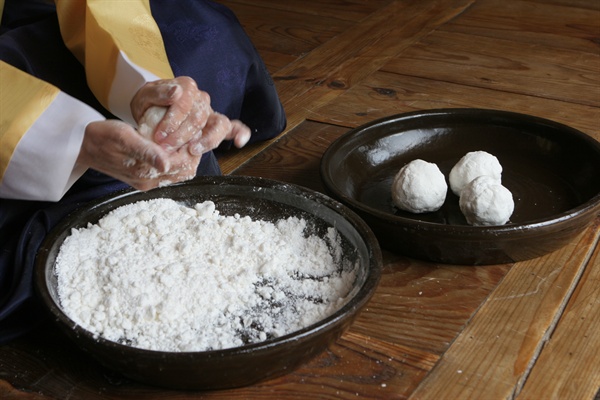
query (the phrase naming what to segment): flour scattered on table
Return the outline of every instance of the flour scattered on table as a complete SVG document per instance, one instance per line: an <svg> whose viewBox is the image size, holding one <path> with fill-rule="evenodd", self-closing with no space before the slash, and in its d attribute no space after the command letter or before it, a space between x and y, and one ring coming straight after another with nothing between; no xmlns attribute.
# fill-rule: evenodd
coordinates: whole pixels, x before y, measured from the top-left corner
<svg viewBox="0 0 600 400"><path fill-rule="evenodd" d="M64 242L57 258L56 270L59 298L65 313L79 325L100 337L139 348L164 351L200 351L236 347L277 337L302 329L331 315L348 301L356 276L356 264L343 257L340 236L335 228L329 228L325 238L307 233L307 221L294 217L271 222L239 216L222 216L211 201L188 207L169 199L155 199L130 204L113 210L95 224L89 224L86 228L74 229Z"/></svg>

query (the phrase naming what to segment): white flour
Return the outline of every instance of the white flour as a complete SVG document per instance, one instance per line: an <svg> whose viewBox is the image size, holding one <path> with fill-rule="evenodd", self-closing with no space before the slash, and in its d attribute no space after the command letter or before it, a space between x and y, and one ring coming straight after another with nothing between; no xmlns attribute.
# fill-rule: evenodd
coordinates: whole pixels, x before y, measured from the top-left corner
<svg viewBox="0 0 600 400"><path fill-rule="evenodd" d="M355 280L356 267L343 259L339 236L335 229L329 228L327 238L305 235L306 221L293 217L273 223L239 216L221 216L212 202L205 202L190 208L167 198L128 204L109 213L97 223L81 229L74 229L64 242L57 258L56 271L60 301L65 313L80 326L103 338L141 348L165 351L200 351L235 347L284 335L306 327L332 314L346 302Z"/></svg>

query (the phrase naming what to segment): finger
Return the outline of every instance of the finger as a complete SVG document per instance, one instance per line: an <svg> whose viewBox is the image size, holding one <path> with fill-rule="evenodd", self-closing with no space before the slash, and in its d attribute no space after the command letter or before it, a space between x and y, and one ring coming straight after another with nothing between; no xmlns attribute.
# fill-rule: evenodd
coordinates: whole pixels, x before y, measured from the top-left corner
<svg viewBox="0 0 600 400"><path fill-rule="evenodd" d="M189 151L193 155L200 155L215 148L223 141L226 136L230 135L232 128L232 122L225 116L218 113L213 113L209 116L201 135L195 137L190 143Z"/></svg>
<svg viewBox="0 0 600 400"><path fill-rule="evenodd" d="M171 168L163 174L147 175L141 174L134 179L135 187L141 190L147 190L156 187L161 187L180 182L190 180L196 176L198 166L200 162L200 157L191 157L188 151L187 146L183 146L181 150L170 155L170 160Z"/></svg>
<svg viewBox="0 0 600 400"><path fill-rule="evenodd" d="M167 155L162 149L150 141L140 154L138 159L142 161L142 163L148 165L148 167L154 170L159 174L168 173L171 167L171 163Z"/></svg>
<svg viewBox="0 0 600 400"><path fill-rule="evenodd" d="M150 82L140 88L132 100L131 105L132 114L135 120L139 121L148 108L154 105L167 107L176 102L183 94L183 88L178 84L176 80L160 80L158 81Z"/></svg>
<svg viewBox="0 0 600 400"><path fill-rule="evenodd" d="M199 165L201 160L201 156L193 156L189 154L188 144L186 144L170 157L171 166L168 175L173 175L179 180L185 180L193 178L196 174Z"/></svg>
<svg viewBox="0 0 600 400"><path fill-rule="evenodd" d="M153 105L164 106L168 106L176 102L183 94L183 88L179 84L168 81L163 84L157 85L157 90L153 94L153 96L149 96L145 99L148 106Z"/></svg>
<svg viewBox="0 0 600 400"><path fill-rule="evenodd" d="M234 145L238 148L242 148L247 144L251 137L251 133L250 128L238 120L232 120L232 129L230 135L225 139L229 140L233 140Z"/></svg>
<svg viewBox="0 0 600 400"><path fill-rule="evenodd" d="M212 113L212 109L205 103L199 103L185 118L178 126L172 125L166 127L165 131L169 133L161 138L161 140L157 141L165 150L170 151L178 150L182 146L203 132L209 119L209 117ZM168 119L164 119L161 123L169 124ZM157 135L159 132L160 126L157 129ZM169 110L169 117L171 114L171 110Z"/></svg>
<svg viewBox="0 0 600 400"><path fill-rule="evenodd" d="M155 141L156 139L154 134L157 126L164 117L168 109L166 107L158 106L151 106L145 111L143 115L139 121L137 130L144 138Z"/></svg>
<svg viewBox="0 0 600 400"><path fill-rule="evenodd" d="M152 141L144 138L140 135L128 124L115 120L107 120L90 123L86 127L84 138L77 162L101 172L141 190L147 190L159 184L156 179L169 173L171 165L168 155L161 147Z"/></svg>
<svg viewBox="0 0 600 400"><path fill-rule="evenodd" d="M200 131L205 127L209 117L213 112L210 106L210 97L207 92L197 91L192 98L183 98L179 101L171 106L167 114L157 127L156 132L157 142L163 146L166 150L171 151L176 150L189 141Z"/></svg>
<svg viewBox="0 0 600 400"><path fill-rule="evenodd" d="M128 148L123 164L129 171L130 177L137 177L146 179L163 174L169 173L171 166L171 162L167 153L159 146L150 140L146 140L140 137L141 143Z"/></svg>

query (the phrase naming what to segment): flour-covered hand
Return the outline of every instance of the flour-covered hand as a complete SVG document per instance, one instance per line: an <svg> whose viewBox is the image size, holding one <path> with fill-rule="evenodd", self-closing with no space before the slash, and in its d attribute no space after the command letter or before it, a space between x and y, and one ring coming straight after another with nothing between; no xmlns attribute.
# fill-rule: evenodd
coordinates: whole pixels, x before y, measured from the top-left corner
<svg viewBox="0 0 600 400"><path fill-rule="evenodd" d="M141 134L159 144L162 148L171 153L177 152L185 146L189 150L190 156L198 156L219 146L222 141L231 140L236 147L241 148L249 141L251 133L249 128L238 120L231 120L224 115L216 112L211 108L209 95L197 88L195 81L188 77L180 77L170 80L161 80L148 83L138 91L132 102L132 112L139 126Z"/></svg>
<svg viewBox="0 0 600 400"><path fill-rule="evenodd" d="M210 115L206 125L202 132L192 139L190 143L189 150L192 155L200 155L205 152L215 149L218 146L225 140L231 140L236 147L241 148L249 141L251 134L249 127L238 120L230 120L224 115L218 113L214 113Z"/></svg>
<svg viewBox="0 0 600 400"><path fill-rule="evenodd" d="M173 79L159 80L145 84L135 95L131 104L131 108L134 119L139 122L148 109L153 106L160 106L167 107L167 112L158 124L153 134L153 140L167 151L174 152L186 144L199 133L203 130L212 112L209 94L198 89L195 81L189 77L182 76Z"/></svg>
<svg viewBox="0 0 600 400"><path fill-rule="evenodd" d="M174 153L169 153L156 143L141 136L130 125L117 120L91 122L86 129L81 149L77 161L80 165L100 171L133 187L140 190L148 190L156 187L191 179L195 174L201 157L190 156L187 146Z"/></svg>

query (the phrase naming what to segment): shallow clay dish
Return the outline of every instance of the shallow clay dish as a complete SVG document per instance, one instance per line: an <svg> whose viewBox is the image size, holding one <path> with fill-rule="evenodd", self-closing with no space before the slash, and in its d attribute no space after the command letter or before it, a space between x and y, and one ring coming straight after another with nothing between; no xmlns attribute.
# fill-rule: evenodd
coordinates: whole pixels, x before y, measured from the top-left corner
<svg viewBox="0 0 600 400"><path fill-rule="evenodd" d="M321 159L321 176L328 191L335 197L353 209L370 225L384 248L416 258L443 263L474 265L504 263L534 258L562 247L583 231L600 212L600 143L586 134L564 125L532 116L500 111L475 109L442 109L398 115L375 121L350 131L331 144ZM486 227L469 226L459 209L458 198L449 190L444 206L437 213L415 214L398 210L393 204L390 191L392 179L401 167L417 158L436 163L446 177L456 162L469 151L483 150L497 156L503 167L502 183L512 192L515 203L514 213L507 225Z"/></svg>
<svg viewBox="0 0 600 400"><path fill-rule="evenodd" d="M238 387L287 373L321 352L337 339L352 322L373 294L379 279L382 265L381 252L375 237L369 228L357 215L341 204L319 193L296 186L259 178L231 177L201 177L189 182L146 192L126 191L99 200L69 216L49 234L38 254L35 276L36 287L43 301L58 324L79 346L108 367L130 378L153 385L182 389L214 389ZM260 343L229 349L199 352L164 352L139 349L98 338L73 323L62 311L57 293L57 283L54 271L55 260L61 245L72 229L94 223L112 209L125 204L160 197L168 197L189 205L206 200L214 200L221 215L239 214L272 221L293 215L305 218L313 233L323 233L329 226L335 226L343 238L343 250L350 260L357 259L359 266L351 300L338 311L326 319L294 333Z"/></svg>

